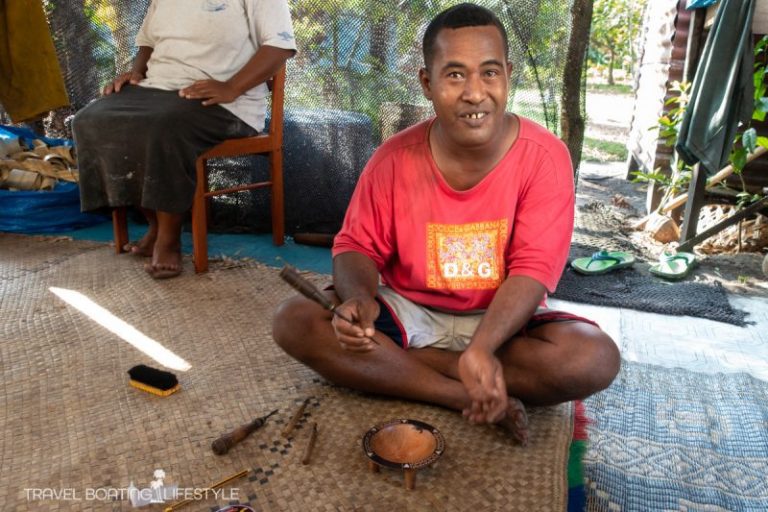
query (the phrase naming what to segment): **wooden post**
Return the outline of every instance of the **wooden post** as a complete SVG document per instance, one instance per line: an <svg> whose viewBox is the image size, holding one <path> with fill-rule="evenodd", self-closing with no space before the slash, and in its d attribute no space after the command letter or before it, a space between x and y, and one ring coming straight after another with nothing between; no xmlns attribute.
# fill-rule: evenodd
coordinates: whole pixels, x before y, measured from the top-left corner
<svg viewBox="0 0 768 512"><path fill-rule="evenodd" d="M117 207L112 210L113 226L113 235L116 255L124 252L124 247L129 241L129 236L127 222L127 211L126 207Z"/></svg>
<svg viewBox="0 0 768 512"><path fill-rule="evenodd" d="M684 223L681 232L681 244L695 236L697 229L699 212L704 203L704 197L706 185L706 173L701 169L700 164L696 164L693 168L692 173L692 179L689 188L689 192L684 215Z"/></svg>

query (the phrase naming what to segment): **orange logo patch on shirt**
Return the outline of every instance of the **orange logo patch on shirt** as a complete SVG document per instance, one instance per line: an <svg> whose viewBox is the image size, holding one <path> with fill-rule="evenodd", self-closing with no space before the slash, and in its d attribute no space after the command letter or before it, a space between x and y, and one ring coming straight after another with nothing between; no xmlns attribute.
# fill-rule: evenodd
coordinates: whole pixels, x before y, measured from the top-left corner
<svg viewBox="0 0 768 512"><path fill-rule="evenodd" d="M507 231L507 219L458 225L438 224L427 223L427 287L435 289L493 289L501 285L504 273L503 254Z"/></svg>

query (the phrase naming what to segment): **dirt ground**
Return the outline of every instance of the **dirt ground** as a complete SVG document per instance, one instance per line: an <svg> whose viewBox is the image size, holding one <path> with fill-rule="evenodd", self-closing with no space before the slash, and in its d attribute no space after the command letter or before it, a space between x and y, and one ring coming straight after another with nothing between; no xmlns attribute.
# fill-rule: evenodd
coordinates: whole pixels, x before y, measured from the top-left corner
<svg viewBox="0 0 768 512"><path fill-rule="evenodd" d="M656 241L647 233L631 230L631 224L645 215L645 200L646 192L643 186L632 182L626 179L626 167L624 163L597 164L585 162L580 169L577 191L577 206L582 208L590 203L599 202L610 207L611 211L622 220L623 230L636 248L635 252L639 257L638 271L647 272L648 267L663 251L665 245ZM768 296L768 278L762 273L762 262L765 253L747 252L732 254L704 254L695 247L698 263L686 281L711 283L718 282L733 293L763 296Z"/></svg>
<svg viewBox="0 0 768 512"><path fill-rule="evenodd" d="M625 162L615 162L603 164L583 162L579 170L579 178L577 190L577 205L581 207L596 201L610 207L615 216L621 219L624 233L636 248L635 253L640 256L641 265L635 265L640 272L646 272L650 263L654 262L665 248L664 244L657 242L647 233L630 230L630 225L645 215L646 189L640 184L633 183L627 179L627 167ZM768 296L768 278L763 274L762 263L768 247L764 247L761 252L704 254L696 247L693 252L697 255L698 263L687 281L718 282L734 293ZM606 141L626 142L632 118L633 95L596 91L588 89L586 99L587 123L586 131L587 136Z"/></svg>

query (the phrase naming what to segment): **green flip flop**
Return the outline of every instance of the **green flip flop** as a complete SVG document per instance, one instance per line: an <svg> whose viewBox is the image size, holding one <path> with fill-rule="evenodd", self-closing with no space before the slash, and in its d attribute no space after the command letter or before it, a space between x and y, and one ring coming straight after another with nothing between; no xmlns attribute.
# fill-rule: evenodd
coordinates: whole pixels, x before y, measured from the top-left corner
<svg viewBox="0 0 768 512"><path fill-rule="evenodd" d="M603 250L594 253L589 257L576 258L571 263L571 267L577 272L588 275L602 274L611 271L631 266L635 260L634 256L624 252L616 251L609 252Z"/></svg>
<svg viewBox="0 0 768 512"><path fill-rule="evenodd" d="M666 253L662 253L658 261L648 269L653 274L668 280L679 280L688 276L696 263L696 259L694 254L686 252L679 252L674 254Z"/></svg>

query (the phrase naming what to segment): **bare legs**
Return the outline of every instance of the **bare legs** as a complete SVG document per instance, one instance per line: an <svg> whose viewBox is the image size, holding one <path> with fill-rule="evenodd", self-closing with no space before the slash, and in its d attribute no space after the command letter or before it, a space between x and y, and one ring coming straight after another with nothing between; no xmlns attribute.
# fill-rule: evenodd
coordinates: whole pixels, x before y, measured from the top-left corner
<svg viewBox="0 0 768 512"><path fill-rule="evenodd" d="M151 257L151 261L145 265L145 270L153 277L158 279L174 277L180 274L182 269L181 248L181 233L183 221L183 214L176 214L140 208L148 222L148 228L146 233L136 244L126 248L131 254Z"/></svg>
<svg viewBox="0 0 768 512"><path fill-rule="evenodd" d="M153 277L158 279L174 277L180 274L182 269L181 260L181 234L183 219L183 214L173 214L166 212L156 211L158 229L153 251L151 264L145 266L145 270Z"/></svg>
<svg viewBox="0 0 768 512"><path fill-rule="evenodd" d="M317 305L301 297L295 297L283 303L276 313L273 326L274 339L288 354L311 367L326 378L338 384L363 391L431 403L460 411L469 405L470 399L458 376L458 353L434 349L402 350L384 335L376 333L379 344L370 352L354 353L343 350L336 340L330 321L330 314ZM510 402L506 417L501 422L522 443L527 436L527 425L521 401L533 405L549 405L586 397L609 386L619 369L619 352L612 340L598 328L588 324L576 322L548 323L530 331L527 337L514 337L496 353L504 366Z"/></svg>

